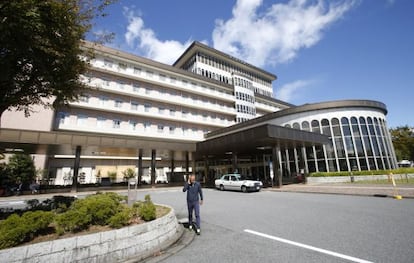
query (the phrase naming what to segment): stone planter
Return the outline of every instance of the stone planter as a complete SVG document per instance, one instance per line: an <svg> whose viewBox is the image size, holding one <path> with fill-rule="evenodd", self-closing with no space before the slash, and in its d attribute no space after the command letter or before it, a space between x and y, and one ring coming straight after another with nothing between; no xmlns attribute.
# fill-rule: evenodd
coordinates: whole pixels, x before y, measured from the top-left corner
<svg viewBox="0 0 414 263"><path fill-rule="evenodd" d="M55 262L121 262L129 259L133 259L138 261L155 254L175 243L181 236L183 232L183 228L179 225L173 209L169 207L172 210L166 215L153 221L142 224L129 226L119 229L90 234L39 243L0 250L0 262L46 262L50 263Z"/></svg>

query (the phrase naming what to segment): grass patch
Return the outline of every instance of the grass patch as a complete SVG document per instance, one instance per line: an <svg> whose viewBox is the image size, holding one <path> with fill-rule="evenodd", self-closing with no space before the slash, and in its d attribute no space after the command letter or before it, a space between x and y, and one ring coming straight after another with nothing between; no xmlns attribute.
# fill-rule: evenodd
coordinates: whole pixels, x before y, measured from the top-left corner
<svg viewBox="0 0 414 263"><path fill-rule="evenodd" d="M379 179L377 180L370 180L356 181L352 184L373 184L388 185L392 185L392 182L387 179ZM394 179L397 186L400 185L414 185L414 178L409 178L408 181L403 177L405 179L397 179L396 180L397 176L394 176Z"/></svg>

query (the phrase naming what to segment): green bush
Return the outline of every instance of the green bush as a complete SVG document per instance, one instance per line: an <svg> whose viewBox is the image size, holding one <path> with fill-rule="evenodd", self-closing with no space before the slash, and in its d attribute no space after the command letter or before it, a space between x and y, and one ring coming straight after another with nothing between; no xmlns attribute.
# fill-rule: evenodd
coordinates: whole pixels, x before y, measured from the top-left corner
<svg viewBox="0 0 414 263"><path fill-rule="evenodd" d="M352 174L356 176L373 175L387 175L391 173L395 174L399 174L414 173L414 168L397 168L399 169L387 170L381 170L361 171L353 171ZM339 172L318 172L312 173L308 176L313 177L320 177L341 176L350 176L352 172L346 171L343 171Z"/></svg>
<svg viewBox="0 0 414 263"><path fill-rule="evenodd" d="M120 228L124 226L129 225L130 221L134 215L133 210L133 209L126 206L122 209L122 210L108 219L108 225L113 228Z"/></svg>
<svg viewBox="0 0 414 263"><path fill-rule="evenodd" d="M56 228L56 232L60 235L64 234L66 232L78 232L84 230L88 228L91 222L91 215L87 213L86 209L70 209L64 213L57 215L55 220Z"/></svg>
<svg viewBox="0 0 414 263"><path fill-rule="evenodd" d="M77 232L86 229L91 225L107 225L110 218L123 211L123 205L121 204L126 198L115 193L97 193L97 194L89 196L83 199L79 199L74 202L67 212L63 213L56 218L57 233L62 234L65 232Z"/></svg>
<svg viewBox="0 0 414 263"><path fill-rule="evenodd" d="M16 246L24 242L32 239L38 234L48 228L50 224L54 219L54 215L52 212L38 211L33 212L28 212L24 213L21 217L16 214L11 215L6 219L0 222L0 249Z"/></svg>
<svg viewBox="0 0 414 263"><path fill-rule="evenodd" d="M151 200L150 195L146 195L145 197L145 201L139 206L139 208L138 212L140 217L145 221L150 221L155 219L156 217L156 208L152 201Z"/></svg>

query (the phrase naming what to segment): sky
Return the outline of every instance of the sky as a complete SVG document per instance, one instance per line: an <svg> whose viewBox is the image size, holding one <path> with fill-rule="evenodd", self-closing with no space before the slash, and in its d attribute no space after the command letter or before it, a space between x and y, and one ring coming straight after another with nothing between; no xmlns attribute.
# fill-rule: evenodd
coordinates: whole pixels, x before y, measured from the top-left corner
<svg viewBox="0 0 414 263"><path fill-rule="evenodd" d="M92 33L111 32L115 34L114 39L105 45L171 65L193 41L200 41L212 47L241 59L277 75L278 79L273 82L274 97L298 105L332 100L353 99L377 100L386 104L388 109L387 119L389 128L406 125L414 127L414 1L410 0L213 0L206 1L193 0L120 0L107 9L108 16L95 21Z"/></svg>

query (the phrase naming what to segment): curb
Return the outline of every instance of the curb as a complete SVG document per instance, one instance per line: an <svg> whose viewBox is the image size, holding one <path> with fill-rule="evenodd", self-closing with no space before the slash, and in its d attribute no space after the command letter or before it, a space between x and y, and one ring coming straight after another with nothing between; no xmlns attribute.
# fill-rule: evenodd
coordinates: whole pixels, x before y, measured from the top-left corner
<svg viewBox="0 0 414 263"><path fill-rule="evenodd" d="M163 251L160 251L159 255L156 255L152 257L150 257L138 262L151 263L157 263L165 260L171 256L173 256L186 247L193 241L195 236L195 232L193 231L187 231L189 230L182 225L184 224L180 224L180 228L181 228L183 232L180 238L173 244L169 247ZM128 261L128 263L137 262L139 261Z"/></svg>
<svg viewBox="0 0 414 263"><path fill-rule="evenodd" d="M266 191L275 192L294 193L299 193L316 194L335 195L343 195L354 196L369 197L373 197L390 198L394 199L394 196L386 194L379 194L381 193L373 194L351 193L344 193L324 192L313 192L302 190L282 190L278 189L280 190L268 190ZM402 196L402 199L414 199L414 196Z"/></svg>

